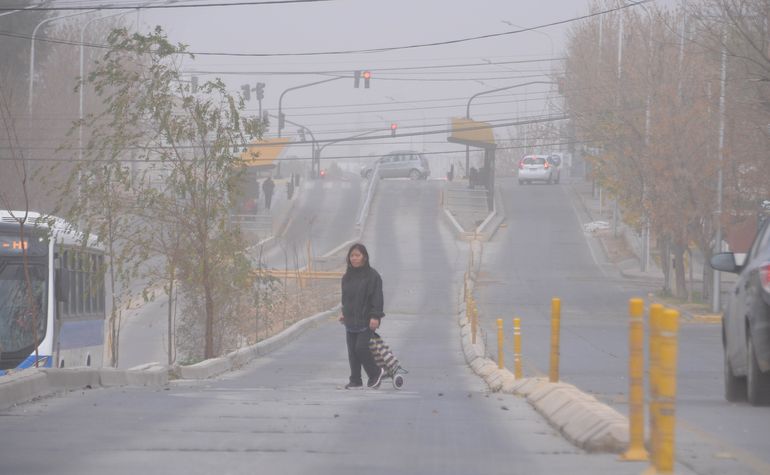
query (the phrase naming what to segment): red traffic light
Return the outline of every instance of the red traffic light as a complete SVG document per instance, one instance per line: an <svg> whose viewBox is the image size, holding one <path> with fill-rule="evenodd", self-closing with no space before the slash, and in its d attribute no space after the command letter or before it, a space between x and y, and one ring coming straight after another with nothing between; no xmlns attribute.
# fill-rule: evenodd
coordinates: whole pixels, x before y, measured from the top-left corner
<svg viewBox="0 0 770 475"><path fill-rule="evenodd" d="M369 71L363 71L362 75L365 80L367 80L371 78L371 72Z"/></svg>
<svg viewBox="0 0 770 475"><path fill-rule="evenodd" d="M391 130L396 130L397 128L397 124L392 122L390 126Z"/></svg>

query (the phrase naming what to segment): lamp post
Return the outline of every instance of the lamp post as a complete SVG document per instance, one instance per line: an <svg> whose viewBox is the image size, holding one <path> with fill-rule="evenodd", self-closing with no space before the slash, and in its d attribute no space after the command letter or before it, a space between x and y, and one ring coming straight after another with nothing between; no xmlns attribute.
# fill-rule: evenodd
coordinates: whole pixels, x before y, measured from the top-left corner
<svg viewBox="0 0 770 475"><path fill-rule="evenodd" d="M283 91L279 97L278 114L278 137L281 138L282 122L286 119L282 119L283 115L282 110L282 100L285 94L291 91L316 85L343 79L346 78L343 76L336 77L301 85L289 88Z"/></svg>
<svg viewBox="0 0 770 475"><path fill-rule="evenodd" d="M83 149L82 145L83 133L84 99L84 91L85 87L84 74L84 37L85 31L89 24L95 21L104 19L128 13L129 12L118 12L106 16L89 19L81 28L80 33L80 64L79 75L80 79L79 96L79 118L78 137L79 159L82 160Z"/></svg>
<svg viewBox="0 0 770 475"><path fill-rule="evenodd" d="M42 26L53 21L84 14L90 13L96 11L93 9L82 12L78 12L56 17L45 19L38 23L33 30L31 37L30 64L28 99L28 113L31 114L32 110L33 95L34 89L34 69L35 47L35 40L38 29Z"/></svg>
<svg viewBox="0 0 770 475"><path fill-rule="evenodd" d="M484 95L505 90L536 84L553 84L553 81L532 81L528 82L494 89L480 92L475 94L470 97L467 103L466 108L466 119L470 120L470 107L473 100L478 97ZM468 173L469 169L469 146L466 146L466 174L471 175Z"/></svg>
<svg viewBox="0 0 770 475"><path fill-rule="evenodd" d="M323 145L317 148L316 156L316 160L318 165L320 171L320 164L321 152L329 145L353 139L374 133L381 132L382 129L373 129L355 135L334 140L328 141Z"/></svg>

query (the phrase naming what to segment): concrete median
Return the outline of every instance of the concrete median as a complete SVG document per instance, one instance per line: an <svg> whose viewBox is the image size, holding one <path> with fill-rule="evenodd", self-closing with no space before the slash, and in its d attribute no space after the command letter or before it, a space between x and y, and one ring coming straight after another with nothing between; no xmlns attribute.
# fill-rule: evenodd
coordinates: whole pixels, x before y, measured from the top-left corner
<svg viewBox="0 0 770 475"><path fill-rule="evenodd" d="M487 357L484 342L483 330L479 328L476 343L471 342L472 337L469 323L463 307L458 316L463 352L467 363L473 372L483 378L491 391L516 395L524 398L556 429L568 440L575 445L590 452L601 452L620 453L628 446L629 434L628 420L624 415L574 386L563 382L551 383L545 378L526 378L516 379L512 373L505 368L500 369L495 361ZM471 266L468 270L469 280L466 285L470 292L474 289L476 276L480 270L482 247L480 241L474 240L471 244ZM460 295L460 303L463 304L464 295Z"/></svg>
<svg viewBox="0 0 770 475"><path fill-rule="evenodd" d="M236 350L221 357L210 359L191 365L174 368L175 375L180 379L207 379L244 366L259 356L267 354L280 348L310 329L314 328L339 312L339 305L329 310L312 316L299 321L277 334L272 336L253 345Z"/></svg>
<svg viewBox="0 0 770 475"><path fill-rule="evenodd" d="M319 325L340 310L338 306L332 309L301 320L283 331L254 345L236 350L222 357L206 360L193 365L169 368L158 363L149 363L126 370L111 368L87 368L55 369L49 368L29 369L0 378L0 410L40 397L75 389L124 386L162 387L168 384L170 376L183 379L207 379L243 366L260 356L280 348L306 331Z"/></svg>
<svg viewBox="0 0 770 475"><path fill-rule="evenodd" d="M168 372L166 366L156 365L148 365L143 369L120 370L112 368L87 368L55 369L49 368L29 369L0 378L0 410L41 397L61 392L79 389L91 389L101 387L126 386L139 386L162 387L168 383Z"/></svg>

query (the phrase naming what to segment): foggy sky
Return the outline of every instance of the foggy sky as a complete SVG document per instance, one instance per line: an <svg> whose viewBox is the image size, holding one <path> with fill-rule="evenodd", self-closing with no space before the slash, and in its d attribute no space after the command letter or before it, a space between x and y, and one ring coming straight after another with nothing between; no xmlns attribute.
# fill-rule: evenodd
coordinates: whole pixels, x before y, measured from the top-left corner
<svg viewBox="0 0 770 475"><path fill-rule="evenodd" d="M172 41L188 44L191 52L272 53L295 53L387 47L441 41L507 31L565 20L588 13L589 0L481 0L477 1L417 0L336 0L328 3L240 7L152 10L139 13L140 29L146 30L157 24L163 26ZM436 75L405 72L374 73L370 89L353 89L352 78L288 93L282 102L288 119L308 126L317 137L346 136L375 127L387 132L390 122L397 122L401 130L426 125L446 124L449 117L465 115L465 99L481 91L534 80L546 80L550 68L560 68L560 61L551 62L436 70ZM250 72L243 75L212 74L206 77L220 76L234 92L242 83L266 82L264 107L277 114L279 94L287 88L326 78L319 75L267 75L268 71L360 70L394 67L494 62L561 57L570 23L517 34L456 44L380 53L288 57L246 58L199 56L183 65L185 71ZM544 101L551 86L534 85L511 91L508 101L528 98L538 100L500 105L474 103L470 115L477 120L505 119L557 112ZM456 149L457 145L425 144L418 138L390 146L337 147L333 153L376 153L395 148ZM446 104L448 102L398 103L453 98L453 108L394 111L381 110ZM419 81L387 80L383 78L462 78L469 76L499 78L476 81ZM392 103L355 108L342 105L363 103ZM425 138L426 143L444 141L445 136L438 135ZM360 111L341 115L308 115L342 111ZM247 106L250 112L256 113L258 103L253 99ZM286 131L291 135L297 128L292 126Z"/></svg>

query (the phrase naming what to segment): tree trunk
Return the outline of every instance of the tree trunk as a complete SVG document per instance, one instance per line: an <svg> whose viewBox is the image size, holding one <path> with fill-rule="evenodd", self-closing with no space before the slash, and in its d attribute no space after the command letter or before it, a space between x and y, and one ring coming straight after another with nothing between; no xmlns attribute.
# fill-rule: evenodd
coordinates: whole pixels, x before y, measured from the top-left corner
<svg viewBox="0 0 770 475"><path fill-rule="evenodd" d="M207 248L204 241L203 250L203 272L202 279L205 303L205 344L204 357L207 359L214 357L213 337L214 307L210 276L209 273L209 266Z"/></svg>
<svg viewBox="0 0 770 475"><path fill-rule="evenodd" d="M167 321L167 339L168 365L170 366L174 363L173 338L173 329L174 291L175 268L173 266L170 271L169 280L169 290L167 294L168 298L168 303L167 310L168 308Z"/></svg>
<svg viewBox="0 0 770 475"><path fill-rule="evenodd" d="M671 294L671 284L670 261L671 257L670 246L670 241L668 237L664 237L661 241L661 250L660 254L661 258L661 268L664 275L663 293L666 297Z"/></svg>
<svg viewBox="0 0 770 475"><path fill-rule="evenodd" d="M675 243L673 247L674 261L675 283L676 297L683 299L687 299L687 292L684 261L685 247L680 243Z"/></svg>

